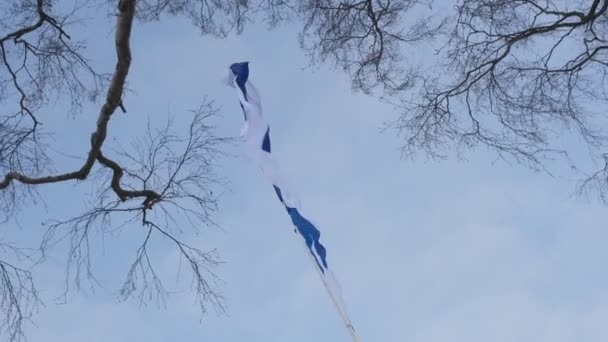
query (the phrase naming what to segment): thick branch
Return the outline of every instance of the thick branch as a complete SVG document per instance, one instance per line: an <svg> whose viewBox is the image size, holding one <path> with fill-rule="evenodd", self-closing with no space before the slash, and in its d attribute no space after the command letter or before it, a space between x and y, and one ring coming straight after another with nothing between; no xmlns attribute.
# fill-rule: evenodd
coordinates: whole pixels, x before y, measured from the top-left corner
<svg viewBox="0 0 608 342"><path fill-rule="evenodd" d="M6 41L10 39L18 39L24 35L34 31L43 25L45 21L49 20L49 16L43 11L43 4L44 0L37 0L36 6L36 10L38 15L38 20L34 24L17 30L9 33L0 39L0 43L4 43Z"/></svg>
<svg viewBox="0 0 608 342"><path fill-rule="evenodd" d="M150 208L155 202L161 198L161 195L154 191L146 189L140 190L126 190L121 185L121 180L124 173L123 168L116 162L105 157L100 151L98 154L97 159L102 165L113 170L113 175L111 183L111 188L123 202L131 198L142 197L146 197L142 205L146 208Z"/></svg>
<svg viewBox="0 0 608 342"><path fill-rule="evenodd" d="M135 0L121 0L118 5L119 13L117 20L116 36L115 41L118 61L107 93L106 100L100 111L97 122L96 130L91 134L91 148L88 154L87 160L79 170L62 174L42 177L31 177L15 172L9 172L0 183L0 190L6 189L14 180L29 185L53 183L76 179L81 180L86 179L90 172L97 158L100 154L101 148L107 135L107 127L112 114L120 104L124 86L131 62L131 56L129 42L133 20L135 7Z"/></svg>

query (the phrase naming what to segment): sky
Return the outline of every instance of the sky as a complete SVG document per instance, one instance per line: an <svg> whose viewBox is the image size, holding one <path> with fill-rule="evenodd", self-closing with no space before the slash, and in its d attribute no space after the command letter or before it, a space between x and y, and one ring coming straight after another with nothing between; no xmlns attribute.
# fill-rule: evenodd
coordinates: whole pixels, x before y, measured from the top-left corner
<svg viewBox="0 0 608 342"><path fill-rule="evenodd" d="M347 76L324 65L317 69L304 68L309 62L297 45L297 25L268 30L263 24L250 24L244 34L221 40L201 36L187 20L167 19L157 23L136 25L132 37L133 62L128 81L134 91L125 98L128 114L117 113L110 123L109 145L143 133L145 119L162 126L169 112L182 123L205 96L222 108L214 122L220 135L238 136L243 119L234 91L221 83L231 62L250 61L250 79L260 91L272 135L273 153L292 189L299 194L305 211L320 227L329 262L341 284L350 315L363 342L607 341L608 281L604 265L608 256L605 206L572 195L573 182L495 160L493 154L474 150L466 160L427 161L423 156L412 160L400 158L400 140L392 131L381 132L382 124L395 118L398 113L375 98L351 92ZM219 227L202 227L200 235L189 237L189 242L204 249L216 248L225 262L217 271L225 283L219 286L227 300L227 315L216 315L213 310L202 317L188 291L171 296L166 307L140 307L136 301L118 302L112 291L122 279L135 250L121 237L96 260L96 268L109 286L87 294L71 292L65 305L52 299L62 291L64 265L60 249L36 272L47 303L26 331L31 341L247 341L350 341L349 337L270 185L252 162L243 157L238 145L226 147L230 155L220 161L217 171L226 182L215 219ZM41 222L78 213L83 204L81 195L92 184L51 185L41 190L47 206L33 206L21 214L19 232L26 241L40 240ZM60 105L50 109L42 118L48 129L57 132L53 148L68 155L83 155L99 104L90 104L74 117L64 113ZM111 27L105 19L77 33L90 39L89 54L98 65L110 71L115 62ZM154 252L161 273L171 275L176 271L175 250L161 244ZM78 160L63 158L56 166L63 170L79 164ZM138 225L124 239L141 236Z"/></svg>

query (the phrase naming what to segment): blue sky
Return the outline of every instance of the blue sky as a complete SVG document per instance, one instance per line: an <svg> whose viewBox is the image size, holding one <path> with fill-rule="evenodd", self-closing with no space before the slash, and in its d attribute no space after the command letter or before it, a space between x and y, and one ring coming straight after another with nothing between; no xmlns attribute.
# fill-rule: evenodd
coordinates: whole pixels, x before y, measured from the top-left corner
<svg viewBox="0 0 608 342"><path fill-rule="evenodd" d="M269 31L262 25L250 25L243 35L220 40L203 37L187 21L171 19L152 24L137 24L132 37L133 62L128 85L136 91L126 97L127 114L117 113L111 122L109 144L143 133L146 118L161 126L170 111L182 125L188 118L187 111L197 106L205 95L223 109L215 121L219 134L233 136L241 132L242 116L233 90L220 83L230 63L250 60L250 78L260 91L272 134L273 152L292 188L299 194L306 212L319 224L330 262L342 285L345 299L362 341L403 342L476 341L607 341L608 300L605 261L608 256L605 206L571 196L573 183L494 160L493 155L477 151L469 155L469 162L400 159L399 140L392 132L380 133L380 127L398 114L372 97L352 93L346 75L323 66L317 70L304 69L308 61L298 47L296 25ZM228 299L227 316L207 315L202 317L187 292L171 297L166 308L140 308L135 301L118 304L110 289L99 288L91 295L72 293L66 305L55 304L52 298L62 290L63 254L58 249L49 263L40 269L38 281L48 301L27 331L32 341L265 341L350 341L338 317L270 185L254 165L241 156L238 146L227 147L232 156L223 159L217 171L228 183L215 219L222 229L206 227L189 241L205 249L217 248L225 262L218 271L225 283L220 288ZM82 194L92 183L47 186L42 191L48 206L36 206L21 214L21 238L37 242L43 220L77 214L82 206ZM98 105L94 103L73 119L64 114L60 104L43 115L46 128L57 132L54 148L70 155L84 155ZM101 278L113 287L119 284L134 253L131 243L140 235L135 225L129 233L108 245L95 263ZM90 40L90 55L100 67L110 70L115 63L111 27L106 20L79 33ZM163 275L175 273L175 251L160 244L154 254ZM56 166L63 171L80 162L63 157Z"/></svg>

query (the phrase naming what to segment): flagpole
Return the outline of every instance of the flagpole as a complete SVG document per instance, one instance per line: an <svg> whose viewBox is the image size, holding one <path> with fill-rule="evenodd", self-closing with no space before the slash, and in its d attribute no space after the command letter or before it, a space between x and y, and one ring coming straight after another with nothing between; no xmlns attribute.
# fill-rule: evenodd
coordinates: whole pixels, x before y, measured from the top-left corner
<svg viewBox="0 0 608 342"><path fill-rule="evenodd" d="M316 261L306 246L306 244L304 244L305 249L311 260L313 264L313 266L316 270L323 284L326 291L344 323L345 326L353 341L354 342L360 342L360 339L356 332L352 323L348 317L347 313L343 312L343 311L333 293L329 288L326 281L317 265Z"/></svg>

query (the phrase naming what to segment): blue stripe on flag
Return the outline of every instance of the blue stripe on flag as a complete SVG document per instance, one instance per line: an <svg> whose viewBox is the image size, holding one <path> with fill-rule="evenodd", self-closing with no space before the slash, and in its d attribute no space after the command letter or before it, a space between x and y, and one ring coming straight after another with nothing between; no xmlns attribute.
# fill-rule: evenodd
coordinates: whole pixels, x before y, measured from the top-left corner
<svg viewBox="0 0 608 342"><path fill-rule="evenodd" d="M320 269L324 274L324 268L328 268L326 257L327 252L324 246L319 242L320 236L320 231L308 220L302 216L296 208L286 207L288 212L291 217L293 223L296 227L298 231L303 237L308 247L315 258ZM312 251L313 244L317 255L315 255ZM318 257L322 260L319 262ZM324 267L320 267L322 263Z"/></svg>
<svg viewBox="0 0 608 342"><path fill-rule="evenodd" d="M284 203L284 200L280 189L275 185L273 185L275 191L280 201Z"/></svg>
<svg viewBox="0 0 608 342"><path fill-rule="evenodd" d="M245 109L243 105L241 103L240 106L243 112L245 122L246 120L247 122L247 117Z"/></svg>
<svg viewBox="0 0 608 342"><path fill-rule="evenodd" d="M262 146L262 150L269 153L271 152L271 146L269 132L269 127L268 127L263 140Z"/></svg>
<svg viewBox="0 0 608 342"><path fill-rule="evenodd" d="M233 63L230 67L231 70L236 77L236 82L239 87L243 93L245 100L247 100L247 93L245 85L248 79L249 73L248 62L241 62L239 63Z"/></svg>

